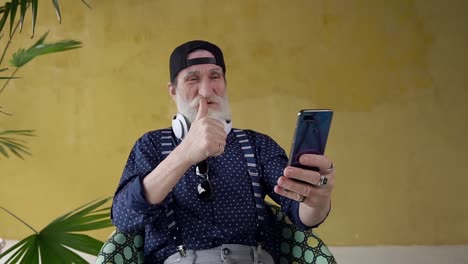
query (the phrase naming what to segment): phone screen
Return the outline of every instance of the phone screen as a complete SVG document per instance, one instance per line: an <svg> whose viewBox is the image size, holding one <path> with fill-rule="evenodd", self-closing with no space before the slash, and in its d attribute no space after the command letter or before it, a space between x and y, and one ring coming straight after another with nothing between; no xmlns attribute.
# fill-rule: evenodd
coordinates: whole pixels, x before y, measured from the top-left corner
<svg viewBox="0 0 468 264"><path fill-rule="evenodd" d="M296 127L292 143L289 162L289 166L293 166L318 171L318 168L305 166L299 163L299 157L303 154L315 154L324 155L326 144L331 124L333 114L333 110L323 109L308 109L299 111Z"/></svg>

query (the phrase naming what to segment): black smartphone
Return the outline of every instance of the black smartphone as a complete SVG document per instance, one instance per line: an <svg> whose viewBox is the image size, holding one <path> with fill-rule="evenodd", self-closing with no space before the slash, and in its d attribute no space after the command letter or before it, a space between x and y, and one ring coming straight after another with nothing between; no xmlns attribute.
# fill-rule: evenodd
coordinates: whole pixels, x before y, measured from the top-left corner
<svg viewBox="0 0 468 264"><path fill-rule="evenodd" d="M298 114L296 126L292 142L288 165L301 168L318 171L319 169L315 167L311 167L300 164L299 159L302 154L316 154L323 155L324 153L333 115L333 111L329 109L305 109L299 111Z"/></svg>

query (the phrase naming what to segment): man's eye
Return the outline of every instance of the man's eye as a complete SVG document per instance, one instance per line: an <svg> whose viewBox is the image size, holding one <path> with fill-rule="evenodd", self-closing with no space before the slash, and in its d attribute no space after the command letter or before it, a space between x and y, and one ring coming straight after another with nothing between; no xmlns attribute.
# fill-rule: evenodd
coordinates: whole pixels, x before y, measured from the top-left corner
<svg viewBox="0 0 468 264"><path fill-rule="evenodd" d="M196 77L191 77L186 80L188 81L195 81L199 79Z"/></svg>

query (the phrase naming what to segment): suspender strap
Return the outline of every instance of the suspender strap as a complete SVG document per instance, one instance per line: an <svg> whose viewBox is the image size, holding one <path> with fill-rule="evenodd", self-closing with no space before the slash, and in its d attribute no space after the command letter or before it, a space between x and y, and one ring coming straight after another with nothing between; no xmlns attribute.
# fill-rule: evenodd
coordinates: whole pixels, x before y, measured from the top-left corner
<svg viewBox="0 0 468 264"><path fill-rule="evenodd" d="M233 129L234 132L238 140L242 150L244 154L244 157L247 163L248 171L250 176L254 198L257 214L257 230L256 239L259 244L263 243L264 239L264 234L265 220L266 212L265 205L262 194L262 186L260 182L261 176L257 167L257 163L252 145L250 143L248 137L244 131L237 129Z"/></svg>
<svg viewBox="0 0 468 264"><path fill-rule="evenodd" d="M180 237L180 233L176 224L174 212L175 204L173 200L173 196L172 191L169 195L167 204L166 213L166 219L168 223L168 229L181 256L185 256L185 247ZM162 159L165 159L172 151L175 148L176 144L172 134L172 130L169 129L161 131L161 151Z"/></svg>

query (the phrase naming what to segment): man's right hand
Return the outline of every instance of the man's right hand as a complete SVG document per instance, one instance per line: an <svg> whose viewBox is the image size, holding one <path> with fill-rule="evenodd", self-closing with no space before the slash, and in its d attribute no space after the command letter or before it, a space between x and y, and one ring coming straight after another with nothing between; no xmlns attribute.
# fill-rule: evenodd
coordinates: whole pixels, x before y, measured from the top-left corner
<svg viewBox="0 0 468 264"><path fill-rule="evenodd" d="M199 102L199 107L197 115L186 136L179 146L184 150L185 160L191 164L195 164L211 156L217 156L222 154L225 148L227 135L224 129L224 125L218 120L208 117L208 105L205 98L201 98Z"/></svg>

